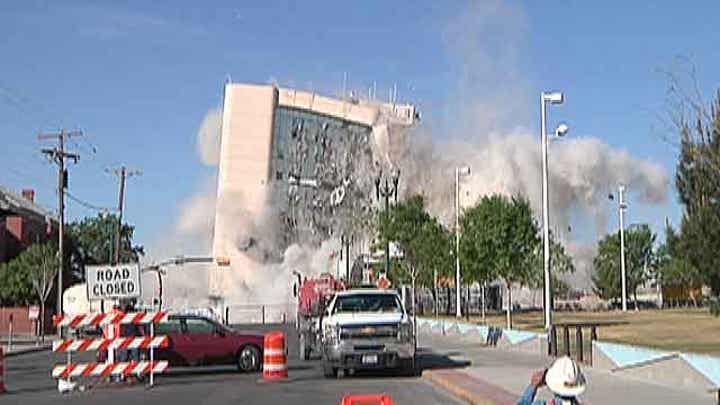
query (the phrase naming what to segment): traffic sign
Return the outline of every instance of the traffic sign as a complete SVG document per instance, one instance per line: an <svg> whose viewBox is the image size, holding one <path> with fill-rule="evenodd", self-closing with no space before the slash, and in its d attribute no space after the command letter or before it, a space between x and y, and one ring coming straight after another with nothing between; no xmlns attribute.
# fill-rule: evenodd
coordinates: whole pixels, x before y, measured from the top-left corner
<svg viewBox="0 0 720 405"><path fill-rule="evenodd" d="M390 280L388 279L386 274L384 273L378 277L377 283L376 281L376 286L381 289L385 289L390 288L391 284Z"/></svg>
<svg viewBox="0 0 720 405"><path fill-rule="evenodd" d="M140 297L141 293L140 272L139 264L134 263L112 266L108 265L94 266L86 266L87 293L88 300L114 299L125 298L135 298Z"/></svg>
<svg viewBox="0 0 720 405"><path fill-rule="evenodd" d="M39 318L40 309L38 305L33 305L28 307L28 318L31 320L38 320Z"/></svg>

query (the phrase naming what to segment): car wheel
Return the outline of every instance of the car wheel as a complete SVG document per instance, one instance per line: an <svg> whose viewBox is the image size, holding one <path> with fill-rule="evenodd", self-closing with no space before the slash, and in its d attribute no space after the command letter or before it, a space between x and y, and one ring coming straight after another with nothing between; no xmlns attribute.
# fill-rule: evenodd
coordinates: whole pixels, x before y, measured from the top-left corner
<svg viewBox="0 0 720 405"><path fill-rule="evenodd" d="M325 378L334 378L336 375L337 369L333 367L330 363L324 361L323 366L323 374Z"/></svg>
<svg viewBox="0 0 720 405"><path fill-rule="evenodd" d="M411 377L419 376L421 374L420 370L417 366L416 361L414 356L412 358L402 361L400 371L401 375Z"/></svg>
<svg viewBox="0 0 720 405"><path fill-rule="evenodd" d="M309 356L308 357L307 341L305 333L300 333L299 338L299 354L300 360L304 360L303 361L307 360Z"/></svg>
<svg viewBox="0 0 720 405"><path fill-rule="evenodd" d="M239 370L245 372L251 372L260 370L262 362L260 351L257 347L249 345L243 347L240 352L237 356L237 365Z"/></svg>

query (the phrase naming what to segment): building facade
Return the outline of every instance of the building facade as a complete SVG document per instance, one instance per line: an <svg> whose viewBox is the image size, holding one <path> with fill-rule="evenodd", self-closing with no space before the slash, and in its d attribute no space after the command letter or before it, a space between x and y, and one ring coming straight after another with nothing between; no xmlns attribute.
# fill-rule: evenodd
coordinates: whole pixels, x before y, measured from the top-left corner
<svg viewBox="0 0 720 405"><path fill-rule="evenodd" d="M376 204L375 181L382 172L393 169L388 150L393 134L414 124L418 117L414 106L355 99L336 99L308 92L271 86L227 83L224 90L216 214L214 230L213 253L215 257L230 257L230 268L219 267L210 272L210 295L222 299L226 297L269 263L282 261L285 249L294 244L319 245L327 239L358 234L359 230L369 227L373 208Z"/></svg>

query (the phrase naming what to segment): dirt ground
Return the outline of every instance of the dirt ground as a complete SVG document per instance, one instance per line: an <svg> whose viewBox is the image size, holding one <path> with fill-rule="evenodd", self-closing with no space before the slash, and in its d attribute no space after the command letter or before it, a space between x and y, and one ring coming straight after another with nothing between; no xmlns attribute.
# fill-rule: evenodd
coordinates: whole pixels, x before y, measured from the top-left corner
<svg viewBox="0 0 720 405"><path fill-rule="evenodd" d="M713 317L706 308L691 309L643 310L638 311L630 310L625 314L619 311L597 312L554 312L554 322L626 322L625 324L610 326L603 326L598 329L599 340L652 347L665 350L702 353L720 355L720 318ZM543 313L538 311L513 314L513 328L518 329L539 332L543 331ZM505 327L505 314L493 314L486 317L486 324ZM471 322L482 323L480 317L472 316Z"/></svg>

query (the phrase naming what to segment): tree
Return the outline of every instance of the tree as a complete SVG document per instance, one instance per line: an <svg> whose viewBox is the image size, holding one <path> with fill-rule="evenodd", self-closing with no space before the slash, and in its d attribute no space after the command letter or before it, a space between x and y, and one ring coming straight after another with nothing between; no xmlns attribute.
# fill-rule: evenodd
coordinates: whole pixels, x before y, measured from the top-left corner
<svg viewBox="0 0 720 405"><path fill-rule="evenodd" d="M379 236L383 244L386 240L394 242L403 250L404 260L393 268L397 271L396 279L409 279L413 286L413 305L415 300L414 298L415 284L419 282L426 285L430 282L436 270L439 274L445 274L452 263L452 240L448 231L435 219L426 212L424 198L420 196L414 196L394 206L387 215L381 215L379 222Z"/></svg>
<svg viewBox="0 0 720 405"><path fill-rule="evenodd" d="M698 111L694 122L684 116L679 118L676 124L680 135L680 144L681 148L676 173L676 187L678 191L680 201L685 207L688 214L692 215L697 209L711 205L715 205L720 197L720 91L708 110Z"/></svg>
<svg viewBox="0 0 720 405"><path fill-rule="evenodd" d="M53 289L56 276L59 269L56 246L52 243L38 243L31 246L0 269L0 281L3 287L0 291L0 298L4 304L40 304L40 331L44 330L44 324L45 304Z"/></svg>
<svg viewBox="0 0 720 405"><path fill-rule="evenodd" d="M573 260L567 253L564 246L556 240L552 232L550 232L550 271L551 277L552 297L565 296L569 293L570 286L559 277L562 275L571 274L575 272L575 268ZM541 241L539 241L535 254L534 261L527 283L528 286L534 289L542 289L544 285L543 248ZM543 303L544 301L544 293L543 295Z"/></svg>
<svg viewBox="0 0 720 405"><path fill-rule="evenodd" d="M528 201L519 197L510 198L500 195L484 196L475 206L464 212L461 221L462 240L460 249L466 275L471 279L478 281L490 280L501 278L505 283L508 299L506 315L508 328L513 328L511 315L512 299L510 292L512 283L528 283L532 276L539 242L537 226L533 217Z"/></svg>
<svg viewBox="0 0 720 405"><path fill-rule="evenodd" d="M625 250L627 285L628 292L632 292L637 310L637 287L646 281L648 274L647 269L654 266L655 257L653 246L656 236L646 223L629 227L625 232ZM621 297L621 289L622 285L620 255L620 239L619 232L606 235L598 244L598 251L593 261L594 271L593 280L596 292L604 299L615 299Z"/></svg>
<svg viewBox="0 0 720 405"><path fill-rule="evenodd" d="M71 266L76 275L82 278L85 265L95 265L112 263L114 256L114 243L116 235L117 215L99 214L95 217L87 217L68 225L68 233L70 241L72 255ZM139 245L134 245L132 241L134 230L134 226L124 223L121 229L120 262L137 262L140 256L144 254L144 248Z"/></svg>
<svg viewBox="0 0 720 405"><path fill-rule="evenodd" d="M720 258L717 254L720 248L720 210L713 204L699 207L693 213L686 213L682 220L680 241L678 242L679 258L685 261L697 270L699 278L710 287L714 295L720 294Z"/></svg>
<svg viewBox="0 0 720 405"><path fill-rule="evenodd" d="M697 300L696 293L699 289L704 281L701 272L692 264L687 259L682 250L682 241L671 226L666 226L666 242L658 248L656 256L657 268L656 273L660 281L664 287L673 287L682 291L686 291L694 306L697 307Z"/></svg>
<svg viewBox="0 0 720 405"><path fill-rule="evenodd" d="M720 294L720 260L715 252L720 251L720 166L720 90L708 107L696 92L694 98L685 96L675 77L670 92L678 98L672 119L679 136L681 149L679 155L675 180L680 202L685 206L676 253L665 269L670 277L677 276L681 278L700 276L703 282L709 285L714 295ZM690 272L682 275L677 272Z"/></svg>

